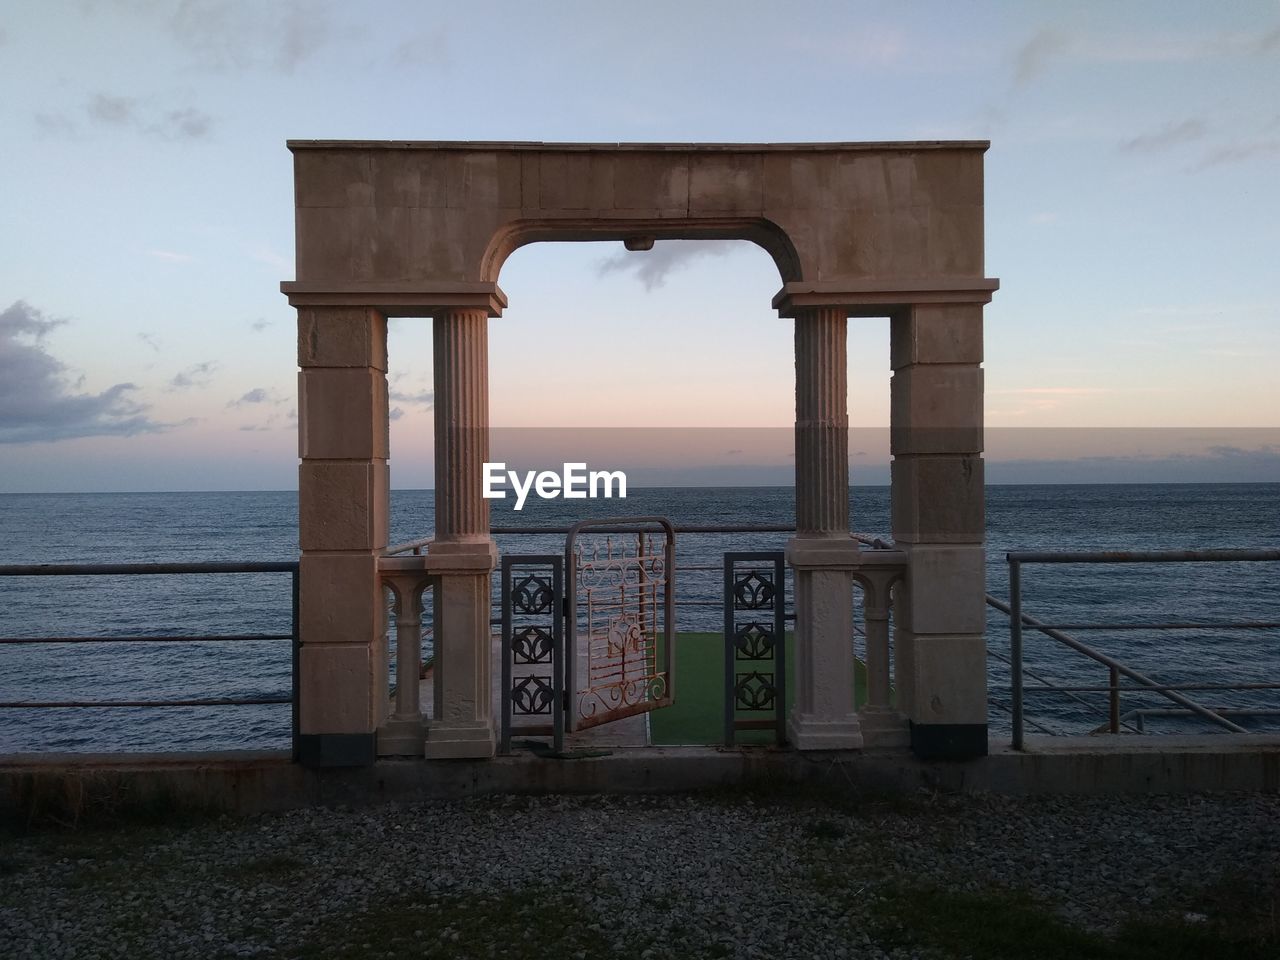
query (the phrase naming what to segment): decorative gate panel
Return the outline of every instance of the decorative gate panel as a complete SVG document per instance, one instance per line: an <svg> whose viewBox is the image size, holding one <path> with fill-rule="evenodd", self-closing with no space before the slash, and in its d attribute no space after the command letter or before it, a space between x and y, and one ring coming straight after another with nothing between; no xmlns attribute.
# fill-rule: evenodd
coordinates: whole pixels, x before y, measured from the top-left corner
<svg viewBox="0 0 1280 960"><path fill-rule="evenodd" d="M724 627L725 645L724 678L724 736L726 744L734 744L736 731L774 728L777 743L782 746L786 739L785 723L786 689L785 662L785 579L784 554L780 551L766 552L731 552L724 555Z"/></svg>
<svg viewBox="0 0 1280 960"><path fill-rule="evenodd" d="M511 555L503 557L501 566L502 664L501 709L501 753L509 752L512 733L531 735L553 735L555 752L563 750L564 604L563 559L557 555Z"/></svg>
<svg viewBox="0 0 1280 960"><path fill-rule="evenodd" d="M581 521L570 528L566 544L566 566L568 573L568 654L565 661L569 702L566 709L568 730L581 729L672 704L674 695L672 667L675 635L674 596L675 534L671 522L661 516Z"/></svg>

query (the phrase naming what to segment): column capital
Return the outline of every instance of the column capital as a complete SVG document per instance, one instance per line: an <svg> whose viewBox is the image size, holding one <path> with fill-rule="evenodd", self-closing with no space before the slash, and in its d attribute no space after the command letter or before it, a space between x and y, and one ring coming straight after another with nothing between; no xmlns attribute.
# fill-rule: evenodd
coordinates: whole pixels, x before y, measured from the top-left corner
<svg viewBox="0 0 1280 960"><path fill-rule="evenodd" d="M772 305L782 318L793 318L810 308L839 308L852 317L883 316L890 311L918 304L989 303L1000 281L993 278L932 278L869 280L853 283L846 281L798 281L786 283L772 300Z"/></svg>
<svg viewBox="0 0 1280 960"><path fill-rule="evenodd" d="M508 303L506 295L495 282L361 281L284 281L279 285L292 306L357 306L373 308L390 317L433 317L453 309L483 309L492 317L500 317Z"/></svg>

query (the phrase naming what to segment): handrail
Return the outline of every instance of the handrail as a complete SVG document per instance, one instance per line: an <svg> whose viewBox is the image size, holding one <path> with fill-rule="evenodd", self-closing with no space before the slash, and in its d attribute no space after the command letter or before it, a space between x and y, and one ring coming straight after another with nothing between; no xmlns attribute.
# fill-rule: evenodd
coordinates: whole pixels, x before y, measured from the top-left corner
<svg viewBox="0 0 1280 960"><path fill-rule="evenodd" d="M294 761L298 759L300 723L299 680L300 639L299 635L300 565L297 561L250 561L244 562L53 563L0 565L0 577L180 575L265 573L287 573L291 575L290 633L228 634L224 635L88 636L0 637L0 645L28 644L159 643L191 643L269 640L290 640L292 649L291 688L288 696L191 698L158 700L124 700L0 701L0 709L63 708L100 708L201 707L291 704L291 736Z"/></svg>
<svg viewBox="0 0 1280 960"><path fill-rule="evenodd" d="M180 563L158 562L130 563L65 563L0 565L0 576L84 576L107 575L150 575L224 573L297 572L299 564L295 561L261 561L257 562L196 562Z"/></svg>
<svg viewBox="0 0 1280 960"><path fill-rule="evenodd" d="M673 524L676 534L784 533L796 533L795 523L787 524L724 525L718 524ZM523 535L548 535L569 534L571 525L531 525L527 526L502 526L490 527L489 534L496 536ZM388 546L383 551L383 556L392 556L405 553L420 555L422 549L430 545L435 537L423 537ZM869 534L851 532L848 536L874 549L893 549L893 543ZM626 533L634 531L634 527L609 527L597 527L594 532L605 533Z"/></svg>
<svg viewBox="0 0 1280 960"><path fill-rule="evenodd" d="M1010 616L1011 633L1016 622L1019 642L1014 658L1016 666L1012 673L1014 720L1013 749L1023 750L1022 721L1023 707L1021 673L1022 654L1021 643L1021 625L1029 626L1111 669L1114 673L1126 676L1152 692L1157 693L1200 716L1236 733L1246 732L1242 727L1174 691L1162 689L1161 685L1123 663L1092 648L1062 631L1048 627L1026 613L1016 618L1012 607L987 594L987 603Z"/></svg>
<svg viewBox="0 0 1280 960"><path fill-rule="evenodd" d="M1194 623L1179 621L1163 624L1051 624L1022 613L1021 565L1027 563L1072 564L1103 563L1235 562L1280 561L1280 550L1256 549L1205 549L1195 550L1091 551L1008 551L1010 601L1007 605L988 593L986 602L1010 617L1012 747L1019 750L1024 746L1023 625L1030 627L1109 668L1110 672L1110 730L1116 733L1122 721L1119 709L1119 677L1123 675L1134 681L1145 691L1159 694L1185 710L1235 733L1248 732L1218 712L1185 697L1173 686L1159 684L1120 661L1092 648L1063 631L1064 626L1090 630L1110 629L1131 630L1176 629L1271 629L1280 625L1265 621L1250 621L1242 623ZM1241 689L1237 684L1229 689Z"/></svg>

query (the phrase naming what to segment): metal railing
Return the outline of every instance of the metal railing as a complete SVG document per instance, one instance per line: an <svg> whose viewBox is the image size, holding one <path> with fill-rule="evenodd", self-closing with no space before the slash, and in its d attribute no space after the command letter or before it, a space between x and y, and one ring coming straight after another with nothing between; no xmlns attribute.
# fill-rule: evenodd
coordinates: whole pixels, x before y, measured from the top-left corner
<svg viewBox="0 0 1280 960"><path fill-rule="evenodd" d="M1081 693L1107 693L1108 699L1107 721L1094 732L1118 733L1124 728L1143 733L1143 716L1194 716L1234 733L1248 732L1229 716L1270 715L1273 711L1210 707L1186 696L1184 692L1260 690L1280 689L1280 682L1164 684L1156 681L1118 659L1104 653L1070 635L1067 631L1107 631L1264 630L1280 628L1280 621L1174 620L1159 622L1044 622L1023 612L1022 571L1023 564L1137 564L1249 562L1280 562L1280 550L1210 550L1053 552L1018 551L1008 552L1010 600L1007 604L988 594L986 603L1010 617L1010 643L1012 748L1024 749L1025 737L1024 675L1040 681L1043 689L1066 695L1085 705ZM1108 668L1108 682L1104 685L1068 685L1051 683L1024 667L1023 634L1026 626ZM1175 707L1162 710L1142 709L1121 712L1121 693L1152 693L1171 701ZM1132 682L1122 686L1122 677Z"/></svg>
<svg viewBox="0 0 1280 960"><path fill-rule="evenodd" d="M299 724L299 564L295 562L204 562L200 563L91 563L0 565L0 577L70 577L280 573L289 573L291 577L291 600L290 631L286 633L253 633L206 635L192 634L96 636L0 637L0 645L131 643L198 643L290 640L291 645L291 688L289 696L240 698L226 697L133 700L129 699L87 700L0 701L0 709L201 707L250 706L291 704L291 740L293 755L297 759Z"/></svg>

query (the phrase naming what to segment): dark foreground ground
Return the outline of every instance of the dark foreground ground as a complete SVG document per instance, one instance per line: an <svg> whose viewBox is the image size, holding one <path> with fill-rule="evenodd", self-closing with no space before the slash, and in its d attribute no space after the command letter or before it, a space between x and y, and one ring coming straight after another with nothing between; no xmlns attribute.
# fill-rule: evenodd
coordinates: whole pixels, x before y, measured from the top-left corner
<svg viewBox="0 0 1280 960"><path fill-rule="evenodd" d="M1255 795L1018 799L979 795L865 796L808 787L655 798L496 797L454 803L306 810L282 815L160 823L47 825L0 834L0 958L436 957L591 958L804 957L1213 958L1280 957L1280 797Z"/></svg>

